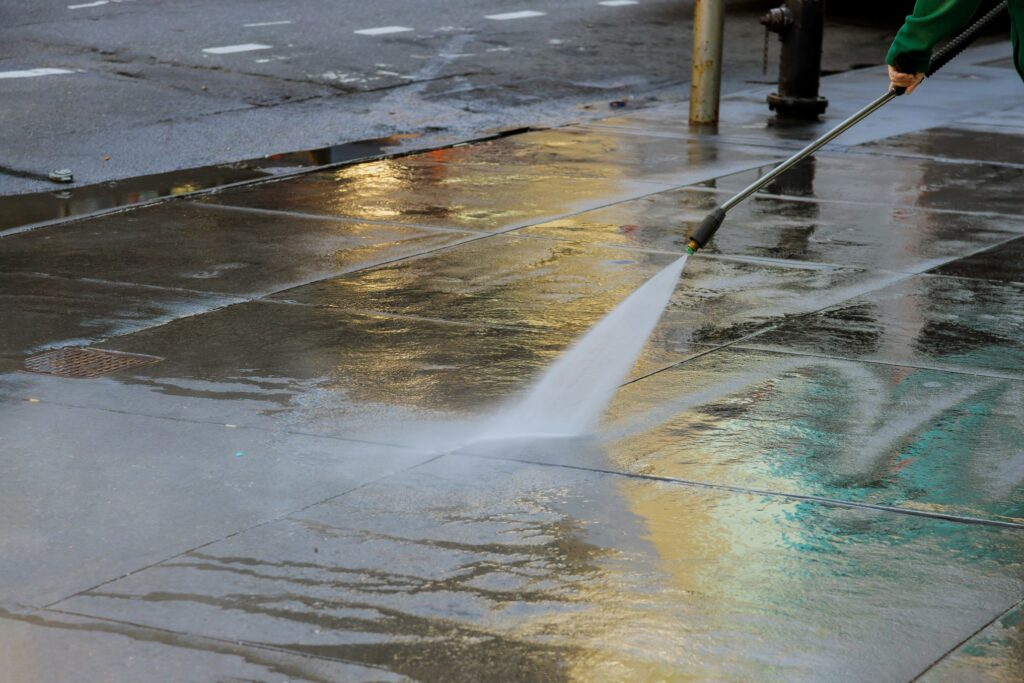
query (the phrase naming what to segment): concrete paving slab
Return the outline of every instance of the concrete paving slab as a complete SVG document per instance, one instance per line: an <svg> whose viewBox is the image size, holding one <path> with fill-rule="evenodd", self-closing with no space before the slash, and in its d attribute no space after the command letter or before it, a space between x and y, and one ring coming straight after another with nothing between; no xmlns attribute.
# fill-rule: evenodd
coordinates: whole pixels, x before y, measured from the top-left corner
<svg viewBox="0 0 1024 683"><path fill-rule="evenodd" d="M157 419L113 411L4 400L0 412L0 450L4 476L0 482L0 502L6 532L0 540L0 599L40 606L246 528L273 519L430 457L422 451L169 419Z"/></svg>
<svg viewBox="0 0 1024 683"><path fill-rule="evenodd" d="M1019 238L977 253L945 265L934 270L938 274L959 277L973 278L1012 283L1024 284L1024 238Z"/></svg>
<svg viewBox="0 0 1024 683"><path fill-rule="evenodd" d="M1024 135L1024 104L1017 107L984 112L963 118L959 123L966 125L990 127L994 130L1004 130L1019 135Z"/></svg>
<svg viewBox="0 0 1024 683"><path fill-rule="evenodd" d="M596 473L450 456L285 520L236 536L61 603L59 608L156 627L261 643L301 653L332 656L382 666L394 672L425 680L614 680L711 678L715 679L907 681L1021 597L1017 561L1024 539L1019 532L704 490Z"/></svg>
<svg viewBox="0 0 1024 683"><path fill-rule="evenodd" d="M663 137L646 135L642 131L604 127L569 126L550 130L532 132L426 154L421 157L471 168L489 168L497 175L506 174L535 173L604 178L611 180L622 178L675 185L688 184L758 165L786 155L762 146L732 145L722 141L695 138L667 140Z"/></svg>
<svg viewBox="0 0 1024 683"><path fill-rule="evenodd" d="M1007 132L996 127L985 129L974 127L937 127L928 130L885 139L863 145L858 150L875 153L917 155L943 159L1001 163L1015 165L1024 165L1024 156L1021 152L1024 135L1020 132Z"/></svg>
<svg viewBox="0 0 1024 683"><path fill-rule="evenodd" d="M172 202L120 214L15 235L0 240L0 270L10 273L27 272L72 277L88 271L95 279L250 296L274 291L467 239L467 233L417 229L399 226L325 220L233 210L200 204Z"/></svg>
<svg viewBox="0 0 1024 683"><path fill-rule="evenodd" d="M44 349L65 345L85 345L116 335L163 323L179 317L193 315L236 302L238 298L193 291L148 287L89 279L73 279L21 274L0 273L0 368L11 367L11 363L25 355Z"/></svg>
<svg viewBox="0 0 1024 683"><path fill-rule="evenodd" d="M938 663L920 679L927 683L958 683L964 681L976 681L980 683L1010 683L1024 679L1024 659L1021 655L1024 650L1024 606L1018 605Z"/></svg>
<svg viewBox="0 0 1024 683"><path fill-rule="evenodd" d="M1024 221L1005 216L992 217L878 205L861 205L813 200L813 174L798 174L770 187L773 195L758 195L730 210L726 223L702 253L747 256L883 269L887 271L916 273L1010 238L1024 231ZM701 188L684 188L618 204L523 229L517 234L542 236L604 245L681 253L685 248L688 236L705 216L728 197L724 192L708 192ZM801 168L813 173L813 164Z"/></svg>
<svg viewBox="0 0 1024 683"><path fill-rule="evenodd" d="M222 191L210 197L209 201L221 204L320 215L340 216L355 219L384 221L412 225L495 232L585 210L667 189L667 185L639 181L626 177L576 177L534 169L523 173L487 167L467 168L429 161L416 157L386 160L303 176L296 179Z"/></svg>
<svg viewBox="0 0 1024 683"><path fill-rule="evenodd" d="M246 645L217 638L205 638L118 622L86 618L50 610L0 607L0 653L5 677L13 681L138 681L176 683L185 680L200 683L231 680L270 681L284 680L313 683L333 683L339 681L396 681L405 679L380 669L288 653L263 647Z"/></svg>
<svg viewBox="0 0 1024 683"><path fill-rule="evenodd" d="M746 342L751 347L865 360L993 376L1024 377L1024 285L921 274L816 314L801 317Z"/></svg>
<svg viewBox="0 0 1024 683"><path fill-rule="evenodd" d="M581 466L603 466L622 471L761 490L901 507L931 513L998 520L1024 525L1024 439L1024 382L906 367L736 349L732 347L711 353L621 388L608 410L598 438L606 455L604 464L588 461L593 454L571 448L553 449L537 443L516 444L521 459L549 458L552 462ZM507 455L511 445L471 446L473 453Z"/></svg>
<svg viewBox="0 0 1024 683"><path fill-rule="evenodd" d="M482 429L482 422L526 389L571 344L572 336L556 330L464 324L433 320L360 315L334 308L253 302L103 343L103 348L162 356L160 363L84 382L21 372L0 374L0 395L21 401L36 400L222 425L233 424L275 431L286 430L424 447L427 442L442 448ZM660 340L648 345L632 372L635 378L701 353L707 349Z"/></svg>
<svg viewBox="0 0 1024 683"><path fill-rule="evenodd" d="M374 311L494 325L512 325L560 331L574 336L586 330L645 281L678 256L674 254L636 251L575 242L503 235L412 260L307 286L278 295L277 299L363 311ZM781 262L763 262L701 257L691 259L655 337L682 344L731 342L786 315L825 308L903 277L894 273Z"/></svg>
<svg viewBox="0 0 1024 683"><path fill-rule="evenodd" d="M864 206L874 205L903 206L971 212L993 212L1019 216L1019 189L1024 178L1024 167L961 163L925 158L905 158L876 155L857 156L853 155L819 154L815 161L813 196L821 199L849 201ZM713 187L735 193L742 190L766 171L767 167L714 180ZM795 166L787 175L799 172ZM871 178L871 183L863 182L867 177Z"/></svg>

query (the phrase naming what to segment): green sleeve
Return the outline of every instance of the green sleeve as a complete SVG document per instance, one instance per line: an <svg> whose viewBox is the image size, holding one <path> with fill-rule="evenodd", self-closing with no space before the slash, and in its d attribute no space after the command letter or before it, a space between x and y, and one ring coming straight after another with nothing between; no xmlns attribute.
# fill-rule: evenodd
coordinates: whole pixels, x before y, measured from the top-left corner
<svg viewBox="0 0 1024 683"><path fill-rule="evenodd" d="M982 0L917 0L912 14L907 17L905 23L899 31L886 57L886 62L905 73L926 72L934 46L943 39L951 36L967 26Z"/></svg>

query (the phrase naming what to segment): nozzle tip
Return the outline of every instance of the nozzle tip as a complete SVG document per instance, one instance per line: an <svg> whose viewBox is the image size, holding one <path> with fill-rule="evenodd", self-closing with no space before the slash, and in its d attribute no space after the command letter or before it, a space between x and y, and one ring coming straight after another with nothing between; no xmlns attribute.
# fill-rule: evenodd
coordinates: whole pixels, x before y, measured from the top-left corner
<svg viewBox="0 0 1024 683"><path fill-rule="evenodd" d="M690 239L687 245L686 250L688 255L695 254L700 248L700 244L694 240Z"/></svg>
<svg viewBox="0 0 1024 683"><path fill-rule="evenodd" d="M692 248L694 247L687 246L686 251L687 255L692 255L696 253L696 249Z"/></svg>

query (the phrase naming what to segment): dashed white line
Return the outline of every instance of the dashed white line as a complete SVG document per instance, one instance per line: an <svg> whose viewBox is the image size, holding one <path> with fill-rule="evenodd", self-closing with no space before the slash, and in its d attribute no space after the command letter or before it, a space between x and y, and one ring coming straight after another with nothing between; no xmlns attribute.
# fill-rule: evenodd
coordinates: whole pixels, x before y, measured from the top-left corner
<svg viewBox="0 0 1024 683"><path fill-rule="evenodd" d="M28 70L10 71L0 72L0 79L24 78L51 75L75 73L71 70L56 68L38 68Z"/></svg>
<svg viewBox="0 0 1024 683"><path fill-rule="evenodd" d="M634 5L638 4L637 0L604 0L598 3L600 5L612 7Z"/></svg>
<svg viewBox="0 0 1024 683"><path fill-rule="evenodd" d="M492 15L486 15L484 18L501 21L528 18L547 15L546 13L537 11L525 10L526 11L521 11Z"/></svg>
<svg viewBox="0 0 1024 683"><path fill-rule="evenodd" d="M96 0L98 1L86 3L73 5L69 5L66 7L70 10L75 10L79 9L95 7L105 5L109 3L109 0Z"/></svg>
<svg viewBox="0 0 1024 683"><path fill-rule="evenodd" d="M373 36L413 31L414 29L402 26L387 26L383 27L364 29L354 31L356 34Z"/></svg>
<svg viewBox="0 0 1024 683"><path fill-rule="evenodd" d="M295 23L290 20L284 20L282 21L275 21L265 22L249 23L243 24L243 27L261 27L270 26L285 25Z"/></svg>
<svg viewBox="0 0 1024 683"><path fill-rule="evenodd" d="M211 54L228 54L259 50L270 49L272 46L260 44L250 43L248 44L243 44L227 46L205 48L201 51Z"/></svg>

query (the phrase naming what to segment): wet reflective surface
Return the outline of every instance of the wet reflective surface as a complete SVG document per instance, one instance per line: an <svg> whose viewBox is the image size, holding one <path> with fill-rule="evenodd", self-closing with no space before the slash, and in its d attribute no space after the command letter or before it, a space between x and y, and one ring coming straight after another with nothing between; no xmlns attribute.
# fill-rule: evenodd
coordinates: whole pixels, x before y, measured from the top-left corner
<svg viewBox="0 0 1024 683"><path fill-rule="evenodd" d="M291 290L275 297L280 300L405 315L432 316L442 310L447 320L559 330L574 334L582 333L648 278L676 258L676 254L633 251L570 241L497 236L441 254L431 255L358 275L330 280ZM897 279L895 274L846 268L719 259L692 258L655 337L683 343L718 343L735 340L789 314L815 310Z"/></svg>
<svg viewBox="0 0 1024 683"><path fill-rule="evenodd" d="M243 640L254 638L283 649L376 664L420 680L634 680L676 675L732 679L817 680L853 672L865 678L907 679L922 665L956 643L959 629L983 624L1024 586L1013 570L1023 542L1018 533L990 529L972 533L951 524L716 493L561 469L449 456L389 481L186 555L58 604L57 608ZM936 609L949 616L940 620L926 618ZM438 669L438 663L454 661L460 666Z"/></svg>
<svg viewBox="0 0 1024 683"><path fill-rule="evenodd" d="M715 146L701 141L673 140L605 130L559 129L502 138L494 141L350 167L250 189L225 190L209 200L230 205L388 221L411 225L424 225L497 232L549 218L663 190L666 186L687 184L765 162L778 156L767 149L734 147L725 155Z"/></svg>
<svg viewBox="0 0 1024 683"><path fill-rule="evenodd" d="M231 164L184 170L92 185L67 188L55 184L53 191L0 197L0 235L23 226L102 211L196 192L202 190L297 170L304 167L319 166L375 156L402 144L402 140L411 136L391 137L275 155Z"/></svg>
<svg viewBox="0 0 1024 683"><path fill-rule="evenodd" d="M816 314L803 317L750 340L751 345L761 348L807 352L823 355L940 368L977 374L1017 377L1024 375L1024 285L995 281L923 275L914 277Z"/></svg>
<svg viewBox="0 0 1024 683"><path fill-rule="evenodd" d="M887 364L869 365L818 357L729 349L699 358L622 389L610 411L603 435L616 468L667 477L901 507L959 516L988 518L1024 524L1024 422L1024 385L1023 381L964 375Z"/></svg>
<svg viewBox="0 0 1024 683"><path fill-rule="evenodd" d="M967 212L996 212L1014 216L1019 215L1019 205L1013 188L1019 188L1024 176L1024 166L1011 166L974 163L953 163L941 160L905 158L881 155L856 156L823 154L814 159L816 170L815 196L867 205L881 204ZM745 172L715 181L714 187L732 192L743 189L758 177L759 172ZM799 166L808 162L803 162L786 173L799 173ZM862 181L868 177L872 178L870 184ZM963 153L970 154L972 149L965 149Z"/></svg>
<svg viewBox="0 0 1024 683"><path fill-rule="evenodd" d="M523 134L449 150L357 165L0 237L0 658L19 681L289 680L562 681L681 680L1017 681L1021 676L1024 531L1024 287L1020 267L1019 168L1001 152L1019 133L999 111L951 113L940 96L924 94L917 107L895 106L851 142L788 174L732 212L712 246L690 260L665 314L596 433L580 439L500 441L485 427L577 338L680 253L687 230L725 197L822 127L768 127L750 99L715 132L681 130L678 112L632 114L592 125ZM26 354L64 343L161 356L159 363L88 381L20 372ZM875 93L876 81L855 72L834 80L837 116ZM983 69L949 100L966 108L973 88L989 92L999 69Z"/></svg>
<svg viewBox="0 0 1024 683"><path fill-rule="evenodd" d="M458 242L469 237L463 233L344 221L308 219L181 203L165 205L81 222L5 238L0 253L0 271L43 274L71 278L85 271L102 274L104 280L168 288L251 295L269 293L312 280Z"/></svg>
<svg viewBox="0 0 1024 683"><path fill-rule="evenodd" d="M1024 231L1024 221L1012 216L983 216L925 210L879 204L867 205L816 200L817 195L827 198L826 192L816 193L814 164L799 167L800 174L788 175L768 187L775 195L758 194L730 211L724 226L702 253L734 255L846 265L900 272L920 272L991 245L999 244ZM687 188L626 202L527 228L521 234L591 242L623 247L682 252L687 237L711 210L728 198L726 193ZM1020 259L1007 258L1000 252L991 260L1009 269Z"/></svg>

